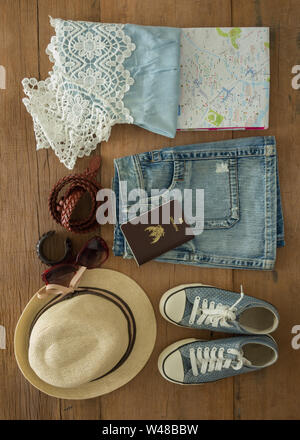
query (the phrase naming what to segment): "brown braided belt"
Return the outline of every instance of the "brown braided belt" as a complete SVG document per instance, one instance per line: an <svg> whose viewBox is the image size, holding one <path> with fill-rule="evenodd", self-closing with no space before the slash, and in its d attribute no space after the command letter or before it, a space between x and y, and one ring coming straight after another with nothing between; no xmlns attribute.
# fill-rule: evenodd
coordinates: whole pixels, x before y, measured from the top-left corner
<svg viewBox="0 0 300 440"><path fill-rule="evenodd" d="M84 233L92 231L99 225L96 220L96 211L100 204L96 199L97 192L102 188L96 180L97 173L100 167L100 157L96 156L90 162L89 166L85 172L81 174L75 174L67 176L59 180L53 188L49 196L48 204L51 215L56 222L68 230L74 233ZM79 221L72 218L72 214L75 208L82 196L87 193L90 195L91 203L92 204L90 214L84 219ZM65 188L65 194L58 200L59 194L63 188Z"/></svg>

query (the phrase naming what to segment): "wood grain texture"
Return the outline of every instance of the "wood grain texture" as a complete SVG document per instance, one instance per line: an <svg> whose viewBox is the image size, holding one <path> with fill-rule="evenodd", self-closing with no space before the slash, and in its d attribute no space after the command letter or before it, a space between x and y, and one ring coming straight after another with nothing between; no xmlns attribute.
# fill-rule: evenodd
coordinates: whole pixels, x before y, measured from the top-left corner
<svg viewBox="0 0 300 440"><path fill-rule="evenodd" d="M299 262L300 237L298 228L299 216L299 190L300 186L299 163L300 153L299 128L300 116L296 106L300 101L299 91L293 89L291 85L292 76L291 71L293 65L298 64L299 54L298 38L299 34L300 5L298 1L265 0L261 1L233 0L233 26L256 26L261 25L270 26L271 38L271 87L270 110L270 129L265 133L276 136L279 161L279 173L285 223L286 246L279 250L275 269L272 273L258 272L254 275L246 271L234 271L234 286L236 290L241 282L249 293L275 304L279 311L281 319L280 325L274 336L279 345L279 361L271 368L255 374L236 379L235 417L243 419L299 419L300 385L299 377L300 353L291 347L291 328L300 322L300 304L298 293L300 283ZM236 132L233 137L239 137ZM256 134L249 131L250 135Z"/></svg>
<svg viewBox="0 0 300 440"><path fill-rule="evenodd" d="M0 29L0 65L5 66L7 74L6 90L0 90L0 201L1 223L0 324L5 326L7 331L7 349L0 352L0 419L228 419L299 418L300 388L297 371L300 365L300 353L291 348L291 327L299 322L300 303L298 297L299 280L298 259L300 236L298 225L299 164L300 159L298 131L300 108L300 92L291 88L291 67L299 62L299 33L300 3L295 0L98 0L1 0ZM208 269L152 262L138 269L134 262L111 256L105 266L125 273L137 281L147 292L155 309L158 326L158 337L154 352L148 364L133 381L111 394L87 401L71 401L54 399L41 393L27 383L17 368L13 352L13 334L18 317L31 296L40 285L40 274L44 268L35 255L35 244L41 234L52 228L60 232L59 237L71 236L76 248L80 247L87 237L68 234L54 223L48 213L47 200L50 189L59 178L70 173L58 160L52 151L36 152L32 121L21 101L23 95L21 80L25 77L45 78L51 68L45 49L53 32L47 15L68 19L185 27L214 26L271 26L271 102L270 129L265 133L277 135L280 177L286 228L287 246L279 251L276 271L270 273L255 271ZM184 330L168 324L158 314L158 303L162 292L177 284L197 281L237 290L242 282L247 293L270 301L278 307L281 315L281 325L275 336L280 346L280 361L274 366L259 373L192 388L173 385L164 381L158 373L156 365L159 352L171 342L195 335L194 331ZM123 125L114 127L110 140L99 146L94 154L102 153L101 183L105 187L110 187L113 172L113 158L169 146L232 138L232 132L209 133L201 132L182 132L171 140L136 127ZM113 237L112 226L103 226L100 231L111 247ZM75 172L83 172L89 161L88 157L77 161ZM198 331L195 336L207 338L221 336ZM254 136L256 132L237 132L233 137ZM55 254L57 240L49 249Z"/></svg>

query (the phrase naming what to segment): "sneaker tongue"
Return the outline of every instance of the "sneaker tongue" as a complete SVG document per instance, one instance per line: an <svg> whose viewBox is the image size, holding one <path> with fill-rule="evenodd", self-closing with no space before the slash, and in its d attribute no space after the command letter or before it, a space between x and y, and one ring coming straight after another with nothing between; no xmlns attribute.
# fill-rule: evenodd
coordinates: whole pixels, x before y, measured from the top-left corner
<svg viewBox="0 0 300 440"><path fill-rule="evenodd" d="M235 354L229 353L227 351L225 357L230 359L237 360L237 355Z"/></svg>
<svg viewBox="0 0 300 440"><path fill-rule="evenodd" d="M239 350L239 356L238 354L226 353L225 357L233 360L233 362L234 360L233 365L235 361L237 363L239 362L242 357L243 359L243 351L241 350Z"/></svg>
<svg viewBox="0 0 300 440"><path fill-rule="evenodd" d="M236 313L232 311L228 311L226 315L227 320L231 322L233 322L237 320L237 318Z"/></svg>
<svg viewBox="0 0 300 440"><path fill-rule="evenodd" d="M252 365L250 361L246 358L244 357L244 353L242 349L240 349L239 352L240 353L239 360L242 359L243 359L243 364L244 366L251 367ZM228 353L225 355L232 359L238 362L238 355Z"/></svg>

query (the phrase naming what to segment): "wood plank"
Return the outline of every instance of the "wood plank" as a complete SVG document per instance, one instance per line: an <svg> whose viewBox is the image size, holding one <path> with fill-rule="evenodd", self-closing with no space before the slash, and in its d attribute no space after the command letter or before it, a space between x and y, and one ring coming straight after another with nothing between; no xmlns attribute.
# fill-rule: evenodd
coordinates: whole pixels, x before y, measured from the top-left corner
<svg viewBox="0 0 300 440"><path fill-rule="evenodd" d="M232 284L231 270L213 269L202 269L194 267L151 262L138 269L134 261L126 261L119 258L109 258L108 267L119 270L134 278L147 292L154 306L158 325L158 336L155 349L147 366L132 382L120 389L102 398L102 418L107 419L113 418L120 419L203 419L232 418L233 396L232 379L198 388L181 387L167 382L161 377L157 369L157 359L161 350L174 341L188 337L209 337L208 332L194 332L167 324L159 315L158 304L162 293L169 288L185 282L201 282L219 285L226 288L231 288ZM137 0L101 0L101 21L107 22L135 23L145 25L162 25L188 27L230 25L230 1L222 1L222 9L219 1L196 1L148 0L141 2ZM110 186L113 170L113 158L120 157L173 145L178 145L230 138L232 134L226 132L215 134L200 132L177 133L176 139L168 139L133 126L119 126L113 128L111 137L108 143L102 143L101 150L103 161L101 180L105 187ZM112 245L112 226L106 226L102 228L105 239ZM215 398L218 394L218 406Z"/></svg>
<svg viewBox="0 0 300 440"><path fill-rule="evenodd" d="M21 81L25 76L38 75L37 2L22 0L12 6L10 1L4 0L1 3L0 26L0 58L7 71L6 89L0 91L0 141L1 157L0 166L1 186L0 201L1 211L1 269L0 288L1 292L0 311L0 321L7 329L7 350L1 350L1 367L0 388L3 404L0 409L0 418L36 419L45 417L56 418L59 413L59 403L53 399L44 397L25 380L18 369L14 358L13 343L14 328L21 311L40 284L40 266L35 255L34 246L38 232L38 217L37 208L39 201L39 183L37 173L37 159L32 123L26 115L26 110L21 101L23 94Z"/></svg>
<svg viewBox="0 0 300 440"><path fill-rule="evenodd" d="M300 186L299 165L300 144L298 135L300 122L299 107L300 98L299 93L291 87L291 72L292 66L299 63L299 33L300 5L298 1L263 0L265 1L232 0L233 26L271 26L271 90L270 129L262 134L276 135L279 160L279 169L286 234L286 247L278 250L277 262L274 272L250 272L238 270L234 272L234 284L236 289L243 282L245 292L271 302L278 308L281 318L279 329L273 335L279 345L279 361L273 366L258 373L237 378L235 388L235 417L243 419L299 419L300 385L298 374L300 363L300 355L291 346L291 330L294 325L299 324L300 306L298 299L298 289L300 278L298 265L299 259L300 238L298 228L299 209L298 190ZM241 134L245 136L255 136L254 131ZM240 137L241 133L235 133L235 137Z"/></svg>
<svg viewBox="0 0 300 440"><path fill-rule="evenodd" d="M100 1L86 0L84 2L80 0L39 0L38 5L39 29L39 64L41 79L47 78L49 71L52 67L45 50L50 41L51 36L54 34L54 29L50 26L49 17L75 20L96 21L100 21ZM63 164L59 162L53 151L48 151L44 150L39 152L38 157L39 181L39 185L43 192L42 202L40 208L39 222L41 234L53 228L59 232L58 240L67 236L71 238L75 249L79 250L84 243L94 233L81 235L69 233L59 226L54 223L49 214L47 207L47 198L50 190L57 180L68 174L79 173L85 170L91 158L86 157L78 160L73 171L68 171ZM64 419L100 419L101 415L100 398L88 401L64 400L60 400L60 409L59 418ZM50 251L54 252L57 241L53 241L52 248ZM99 154L100 150L100 145L97 149L94 154ZM59 399L51 399L57 401Z"/></svg>
<svg viewBox="0 0 300 440"><path fill-rule="evenodd" d="M0 287L0 324L5 326L7 331L7 349L0 352L0 394L5 405L0 407L0 418L5 419L201 419L299 419L300 385L297 376L299 365L299 353L291 347L291 328L299 322L300 305L297 298L300 274L297 267L300 238L298 227L299 147L298 130L300 109L299 92L291 88L292 66L299 63L300 3L296 0L184 0L145 0L141 2L137 0L21 0L17 2L2 0L0 19L0 64L6 67L6 89L0 89L0 177L1 181L0 206L2 227L0 257L1 264ZM132 382L107 396L85 401L58 400L39 392L24 379L17 367L13 352L13 334L18 317L31 296L40 285L40 274L45 267L37 260L34 248L39 235L52 228L60 232L59 237L71 236L77 250L86 239L86 234L79 237L66 233L51 220L47 208L47 199L50 188L60 177L70 173L58 160L52 151L36 152L32 121L21 101L23 95L21 80L26 76L45 78L51 67L45 50L53 31L49 24L48 15L69 19L186 27L209 26L271 26L271 104L270 129L262 134L276 135L278 145L279 166L286 231L287 247L279 250L276 270L271 272L213 269L207 269L151 262L138 270L134 262L111 256L105 267L119 270L135 279L147 292L155 308L158 324L158 338L154 352L147 366ZM268 300L277 306L281 315L281 324L275 335L280 347L280 358L276 365L263 371L195 388L181 387L165 382L159 374L156 365L159 352L172 341L192 336L208 338L212 336L207 332L196 332L180 329L168 324L158 315L158 304L161 294L170 287L185 282L197 282L212 284L225 288L238 290L242 282L247 293ZM109 188L113 172L113 158L168 146L227 139L232 136L231 132L212 133L198 132L179 133L173 141L133 126L116 126L108 143L102 143L101 150L103 162L101 175L102 185ZM75 172L84 171L89 161L88 157L77 161ZM112 245L112 226L102 227L104 238ZM233 137L256 136L257 132L236 132ZM57 239L49 249L52 253L59 248ZM94 154L100 154L99 146Z"/></svg>

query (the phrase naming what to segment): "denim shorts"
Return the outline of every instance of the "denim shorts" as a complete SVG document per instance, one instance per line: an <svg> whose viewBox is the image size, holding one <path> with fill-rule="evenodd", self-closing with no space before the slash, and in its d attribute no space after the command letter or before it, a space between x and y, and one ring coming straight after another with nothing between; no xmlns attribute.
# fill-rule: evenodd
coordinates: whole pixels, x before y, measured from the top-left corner
<svg viewBox="0 0 300 440"><path fill-rule="evenodd" d="M284 245L284 227L280 193L275 137L269 136L237 139L167 148L121 158L115 159L115 173L113 181L113 188L115 192L117 212L127 212L128 203L119 182L127 182L127 192L136 187L146 191L147 195L145 203L151 203L151 189L204 189L204 229L202 233L186 243L160 256L156 261L187 264L196 266L264 270L272 270L275 264L276 248ZM120 228L122 218L115 223L113 251L115 255L130 258L133 257Z"/></svg>

